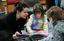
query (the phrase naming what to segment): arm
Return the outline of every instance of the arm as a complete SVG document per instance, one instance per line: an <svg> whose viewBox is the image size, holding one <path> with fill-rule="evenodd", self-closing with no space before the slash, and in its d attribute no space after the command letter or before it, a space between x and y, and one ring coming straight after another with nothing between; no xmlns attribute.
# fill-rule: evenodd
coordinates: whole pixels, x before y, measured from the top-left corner
<svg viewBox="0 0 64 41"><path fill-rule="evenodd" d="M53 36L54 41L62 41L64 40L60 37L63 37L64 31L64 22L60 22L58 21L54 27Z"/></svg>
<svg viewBox="0 0 64 41"><path fill-rule="evenodd" d="M7 17L5 21L7 31L12 38L13 36L13 39L16 39L17 34L21 34L17 31L13 31L16 29L13 25L14 25L14 21L13 18L11 18ZM14 28L15 28L15 29L14 30Z"/></svg>
<svg viewBox="0 0 64 41"><path fill-rule="evenodd" d="M45 33L44 34L48 35L48 23L46 15L45 14L44 22L43 29Z"/></svg>
<svg viewBox="0 0 64 41"><path fill-rule="evenodd" d="M31 14L30 17L27 23L27 26L26 26L29 33L32 34L33 32L31 28L32 22L33 22L33 18Z"/></svg>
<svg viewBox="0 0 64 41"><path fill-rule="evenodd" d="M11 18L7 17L6 16L5 22L6 28L9 34L12 35L15 33L13 27L14 29L13 24L13 20Z"/></svg>
<svg viewBox="0 0 64 41"><path fill-rule="evenodd" d="M21 34L18 32L14 32L16 33L12 35L13 39L16 39L17 34Z"/></svg>
<svg viewBox="0 0 64 41"><path fill-rule="evenodd" d="M49 38L53 38L53 34L52 33L53 29L53 25L49 22L48 23L48 33L49 37L48 35Z"/></svg>

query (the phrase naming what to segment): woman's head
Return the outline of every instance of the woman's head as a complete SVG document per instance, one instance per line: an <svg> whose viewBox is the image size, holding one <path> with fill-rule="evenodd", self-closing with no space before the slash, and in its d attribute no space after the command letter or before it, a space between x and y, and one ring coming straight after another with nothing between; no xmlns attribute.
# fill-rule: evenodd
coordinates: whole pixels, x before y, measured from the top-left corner
<svg viewBox="0 0 64 41"><path fill-rule="evenodd" d="M15 11L20 18L22 18L26 19L26 17L28 14L27 15L28 7L25 3L20 2L16 2L15 5Z"/></svg>
<svg viewBox="0 0 64 41"><path fill-rule="evenodd" d="M44 11L42 5L40 4L35 4L33 9L33 13L37 19L38 18L39 18L43 16L44 15Z"/></svg>

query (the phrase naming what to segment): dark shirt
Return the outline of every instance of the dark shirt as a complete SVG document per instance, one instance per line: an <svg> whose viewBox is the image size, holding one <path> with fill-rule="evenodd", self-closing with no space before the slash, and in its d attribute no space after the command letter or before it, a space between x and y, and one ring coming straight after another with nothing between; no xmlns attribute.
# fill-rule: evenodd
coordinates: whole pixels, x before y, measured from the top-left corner
<svg viewBox="0 0 64 41"><path fill-rule="evenodd" d="M53 29L53 41L64 41L64 20L59 20L53 23L54 28Z"/></svg>
<svg viewBox="0 0 64 41"><path fill-rule="evenodd" d="M9 13L6 15L1 19L0 20L0 25L1 29L0 30L4 30L9 31L7 32L11 35L15 33L17 31L21 32L21 30L22 30L24 25L26 21L26 19L21 18L18 20L16 20L16 13L14 12L10 12L12 13Z"/></svg>

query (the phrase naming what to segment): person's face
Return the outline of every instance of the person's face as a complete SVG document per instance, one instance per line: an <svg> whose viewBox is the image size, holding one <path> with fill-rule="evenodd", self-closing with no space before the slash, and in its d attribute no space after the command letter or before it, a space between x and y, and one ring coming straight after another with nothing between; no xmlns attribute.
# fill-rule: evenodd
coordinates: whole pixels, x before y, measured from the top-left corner
<svg viewBox="0 0 64 41"><path fill-rule="evenodd" d="M27 14L28 16L27 10L28 12L28 8L27 7L22 9L24 10L18 13L20 18L22 18L26 19Z"/></svg>
<svg viewBox="0 0 64 41"><path fill-rule="evenodd" d="M35 17L36 15L36 18L40 18L41 16L41 12L37 12L39 13L36 13Z"/></svg>

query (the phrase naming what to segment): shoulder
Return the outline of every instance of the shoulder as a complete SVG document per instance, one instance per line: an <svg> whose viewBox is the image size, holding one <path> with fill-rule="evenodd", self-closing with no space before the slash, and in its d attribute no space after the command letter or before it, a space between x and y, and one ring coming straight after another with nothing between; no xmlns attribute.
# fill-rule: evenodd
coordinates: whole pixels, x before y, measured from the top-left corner
<svg viewBox="0 0 64 41"><path fill-rule="evenodd" d="M61 26L64 25L64 20L58 20L57 23L57 25Z"/></svg>
<svg viewBox="0 0 64 41"><path fill-rule="evenodd" d="M47 18L47 17L44 13L44 17Z"/></svg>
<svg viewBox="0 0 64 41"><path fill-rule="evenodd" d="M30 18L34 18L34 14L32 14L31 13Z"/></svg>
<svg viewBox="0 0 64 41"><path fill-rule="evenodd" d="M9 13L5 16L9 16L8 17L16 15L16 13L15 12L11 12Z"/></svg>
<svg viewBox="0 0 64 41"><path fill-rule="evenodd" d="M47 17L44 13L44 19L47 20Z"/></svg>
<svg viewBox="0 0 64 41"><path fill-rule="evenodd" d="M11 12L7 14L1 19L4 20L8 20L15 19L13 18L17 15L13 12Z"/></svg>
<svg viewBox="0 0 64 41"><path fill-rule="evenodd" d="M59 20L55 26L55 30L56 29L64 28L64 22L60 21Z"/></svg>

